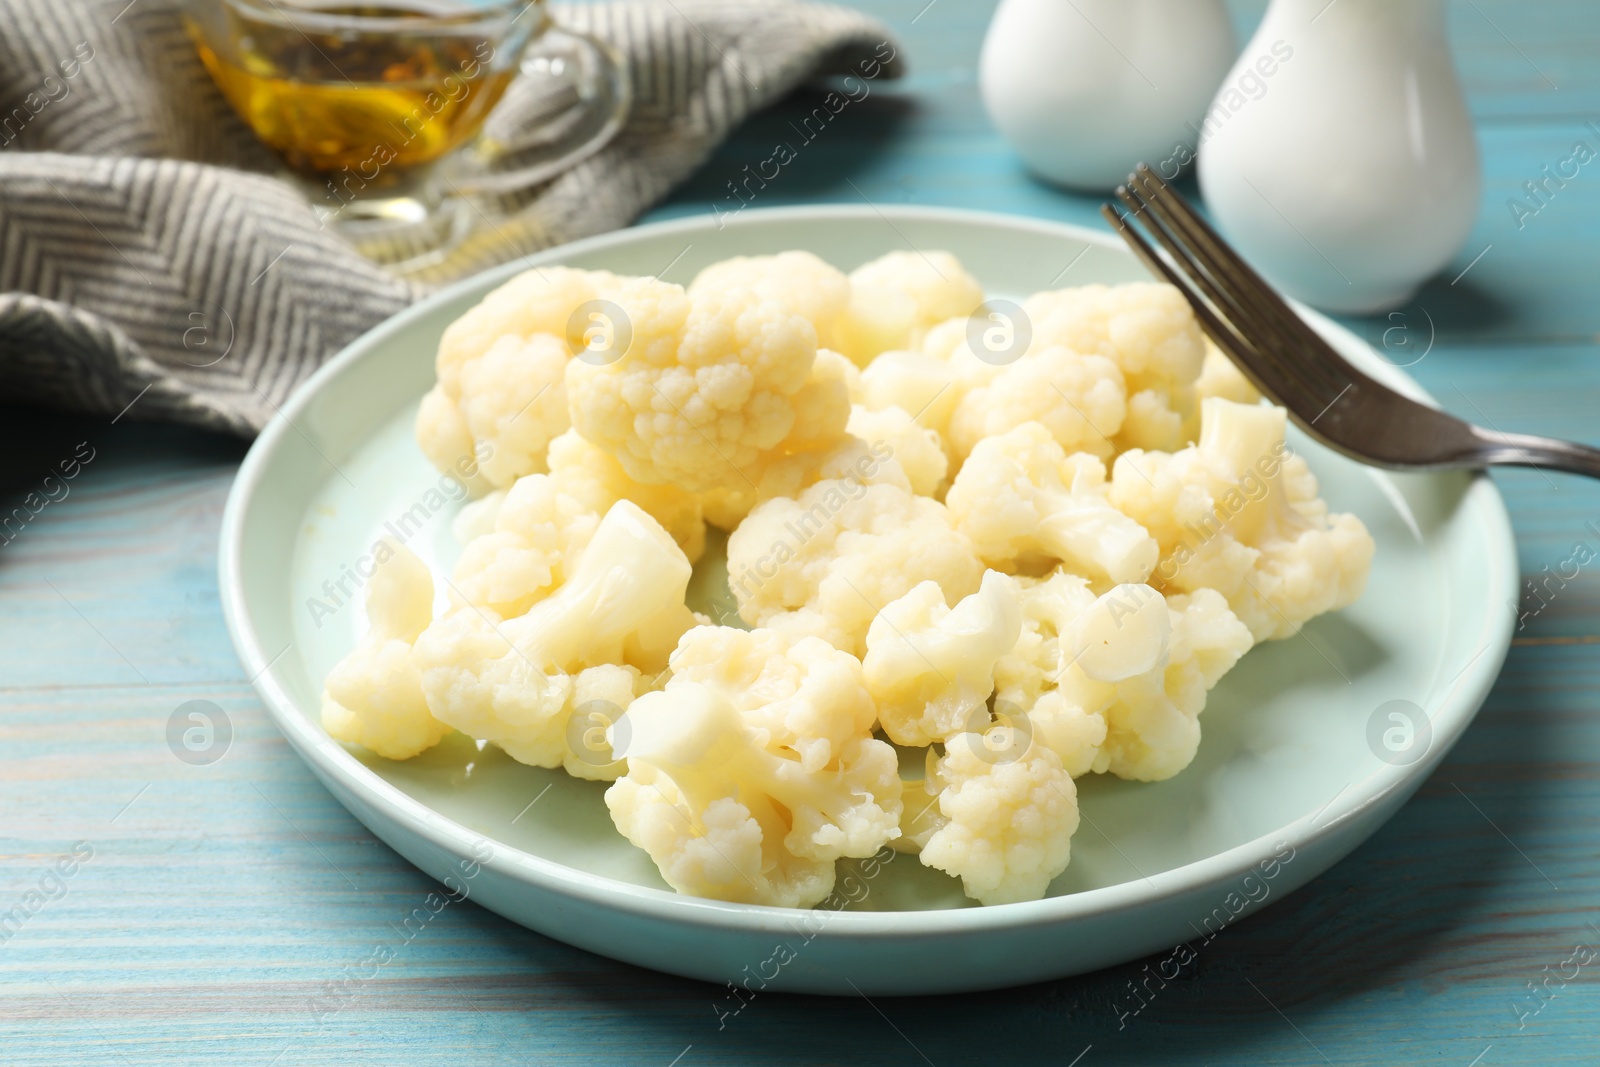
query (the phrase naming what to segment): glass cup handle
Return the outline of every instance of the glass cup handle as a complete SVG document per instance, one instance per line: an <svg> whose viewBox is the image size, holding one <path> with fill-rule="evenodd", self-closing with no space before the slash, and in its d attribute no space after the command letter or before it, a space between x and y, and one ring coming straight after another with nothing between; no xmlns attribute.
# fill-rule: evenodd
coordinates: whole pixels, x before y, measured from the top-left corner
<svg viewBox="0 0 1600 1067"><path fill-rule="evenodd" d="M470 169L452 177L452 184L462 192L495 195L516 193L555 176L604 147L623 126L632 102L631 83L624 60L610 45L590 35L551 26L531 44L520 61L520 73L488 118L469 152Z"/></svg>

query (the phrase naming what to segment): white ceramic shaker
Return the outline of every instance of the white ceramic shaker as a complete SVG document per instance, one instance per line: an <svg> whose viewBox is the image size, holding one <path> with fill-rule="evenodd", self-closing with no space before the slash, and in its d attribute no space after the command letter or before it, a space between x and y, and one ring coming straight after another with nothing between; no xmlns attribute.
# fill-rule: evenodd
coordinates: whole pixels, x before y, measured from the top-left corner
<svg viewBox="0 0 1600 1067"><path fill-rule="evenodd" d="M982 98L991 120L1037 175L1064 186L1102 192L1120 183L1136 163L1170 160L1170 177L1190 158L1200 119L1235 54L1236 41L1222 0L1001 0L983 45L978 73Z"/></svg>
<svg viewBox="0 0 1600 1067"><path fill-rule="evenodd" d="M1359 314L1384 311L1404 303L1459 251L1476 217L1482 180L1476 137L1446 41L1444 0L1273 0L1258 31L1226 78L1205 120L1198 167L1203 196L1225 236L1269 279L1290 295L1328 311Z"/></svg>

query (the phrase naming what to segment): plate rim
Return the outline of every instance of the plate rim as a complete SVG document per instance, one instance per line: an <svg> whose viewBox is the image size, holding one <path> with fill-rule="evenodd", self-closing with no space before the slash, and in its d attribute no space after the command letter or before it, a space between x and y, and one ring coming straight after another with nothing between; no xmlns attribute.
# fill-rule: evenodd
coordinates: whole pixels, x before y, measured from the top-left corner
<svg viewBox="0 0 1600 1067"><path fill-rule="evenodd" d="M229 636L258 697L292 748L342 804L340 789L452 856L466 855L476 844L489 842L493 853L482 865L511 879L579 902L672 923L754 934L788 929L803 909L707 900L578 870L487 836L435 810L385 780L332 739L290 697L252 624L244 584L245 518L281 443L296 431L293 423L328 382L367 356L371 349L442 305L474 292L481 293L521 271L654 236L758 226L768 220L863 218L884 221L949 221L1056 236L1127 253L1115 234L1055 220L978 210L914 205L817 204L752 209L723 224L700 214L638 225L541 250L486 270L427 295L354 339L298 386L251 445L231 486L222 516L218 556L219 595ZM1299 816L1264 835L1175 868L1108 886L1018 903L915 911L833 912L818 937L859 941L982 933L1064 923L1144 907L1244 876L1281 841L1305 849L1335 836L1367 810L1421 784L1471 724L1498 676L1511 643L1511 612L1489 612L1476 642L1483 648L1447 686L1431 718L1433 747L1423 759L1404 765L1384 765L1340 791L1322 810ZM1470 479L1456 506L1482 514L1491 573L1516 592L1517 556L1510 516L1493 481L1480 471ZM1356 338L1369 354L1372 346L1326 316L1296 304L1317 327ZM1409 374L1385 364L1420 396L1434 401Z"/></svg>

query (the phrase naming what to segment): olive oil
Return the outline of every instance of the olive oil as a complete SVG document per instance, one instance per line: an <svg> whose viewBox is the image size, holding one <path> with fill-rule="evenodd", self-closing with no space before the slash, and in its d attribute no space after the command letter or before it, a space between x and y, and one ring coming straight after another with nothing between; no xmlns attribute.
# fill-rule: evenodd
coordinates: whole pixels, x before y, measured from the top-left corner
<svg viewBox="0 0 1600 1067"><path fill-rule="evenodd" d="M192 21L188 27L204 65L233 108L263 142L279 152L290 166L311 173L347 169L378 186L395 179L406 169L441 158L474 136L517 72L515 64L495 63L495 41L462 27L438 28L438 5L419 0L386 0L385 4L316 7L317 15L384 22L347 22L337 30L322 31L230 11L228 47L215 47Z"/></svg>

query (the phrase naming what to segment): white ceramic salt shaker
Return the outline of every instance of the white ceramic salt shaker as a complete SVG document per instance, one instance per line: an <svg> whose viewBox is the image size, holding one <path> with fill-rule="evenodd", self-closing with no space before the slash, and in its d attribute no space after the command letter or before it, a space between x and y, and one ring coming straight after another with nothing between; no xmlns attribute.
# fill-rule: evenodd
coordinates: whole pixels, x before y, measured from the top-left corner
<svg viewBox="0 0 1600 1067"><path fill-rule="evenodd" d="M1236 41L1222 0L1001 0L983 45L978 73L982 98L991 120L1037 175L1062 185L1092 191L1107 191L1122 181L1136 163L1170 161L1171 177L1190 156L1200 119L1235 53Z"/></svg>
<svg viewBox="0 0 1600 1067"><path fill-rule="evenodd" d="M1461 249L1477 213L1482 178L1475 132L1448 48L1442 0L1273 0L1260 28L1229 73L1204 123L1198 166L1202 193L1223 233L1269 279L1290 295L1328 311L1359 314L1384 311L1404 303Z"/></svg>

